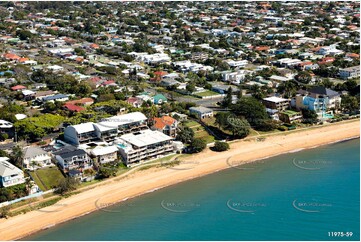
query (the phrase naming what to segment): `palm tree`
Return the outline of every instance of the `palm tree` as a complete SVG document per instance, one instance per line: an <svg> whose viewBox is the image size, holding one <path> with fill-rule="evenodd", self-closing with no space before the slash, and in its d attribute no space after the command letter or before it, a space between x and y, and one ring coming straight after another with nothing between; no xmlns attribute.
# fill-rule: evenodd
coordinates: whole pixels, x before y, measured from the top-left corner
<svg viewBox="0 0 361 242"><path fill-rule="evenodd" d="M12 164L18 167L22 167L23 165L23 158L24 154L22 148L19 146L17 145L13 147L12 152L10 159Z"/></svg>

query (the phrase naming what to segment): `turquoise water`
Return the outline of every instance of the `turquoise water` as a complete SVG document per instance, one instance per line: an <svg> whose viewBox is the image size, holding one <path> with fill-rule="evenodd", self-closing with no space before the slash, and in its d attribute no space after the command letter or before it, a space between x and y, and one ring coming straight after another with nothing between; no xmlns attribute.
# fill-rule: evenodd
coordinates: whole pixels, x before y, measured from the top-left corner
<svg viewBox="0 0 361 242"><path fill-rule="evenodd" d="M296 153L289 153L244 166L239 169L233 168L156 191L60 225L26 238L28 240L360 240L360 215L359 207L360 189L360 158L359 151L360 140L356 139ZM352 237L330 237L327 232L353 232ZM102 207L100 197L96 205Z"/></svg>

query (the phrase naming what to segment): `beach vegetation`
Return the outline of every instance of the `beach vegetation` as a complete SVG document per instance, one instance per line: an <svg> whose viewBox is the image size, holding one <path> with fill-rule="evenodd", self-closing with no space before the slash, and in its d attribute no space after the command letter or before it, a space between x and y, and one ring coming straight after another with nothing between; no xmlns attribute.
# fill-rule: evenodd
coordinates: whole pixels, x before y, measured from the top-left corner
<svg viewBox="0 0 361 242"><path fill-rule="evenodd" d="M61 195L63 195L71 191L75 190L78 186L80 182L76 179L71 177L66 177L59 181L56 192L57 193Z"/></svg>
<svg viewBox="0 0 361 242"><path fill-rule="evenodd" d="M27 189L25 184L20 184L9 187L6 187L0 188L0 203L7 201L9 201L29 195L28 194Z"/></svg>
<svg viewBox="0 0 361 242"><path fill-rule="evenodd" d="M198 153L204 150L207 146L207 144L205 140L203 139L194 139L191 143L190 145L191 149L192 152L194 153Z"/></svg>
<svg viewBox="0 0 361 242"><path fill-rule="evenodd" d="M228 143L224 142L216 141L214 146L212 148L213 151L217 151L220 152L225 151L229 149L230 149L230 147Z"/></svg>
<svg viewBox="0 0 361 242"><path fill-rule="evenodd" d="M3 206L1 207L0 208L0 218L7 218L9 216L10 210L10 206Z"/></svg>
<svg viewBox="0 0 361 242"><path fill-rule="evenodd" d="M181 127L180 130L177 135L176 140L179 140L184 143L187 144L191 143L193 141L195 133L192 128L186 127Z"/></svg>

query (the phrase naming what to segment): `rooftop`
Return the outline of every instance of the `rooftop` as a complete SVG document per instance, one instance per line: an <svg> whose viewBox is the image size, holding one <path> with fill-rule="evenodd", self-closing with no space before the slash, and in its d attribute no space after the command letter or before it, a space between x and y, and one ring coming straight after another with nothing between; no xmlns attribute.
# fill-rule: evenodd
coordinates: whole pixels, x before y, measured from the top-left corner
<svg viewBox="0 0 361 242"><path fill-rule="evenodd" d="M144 130L139 132L122 135L120 138L128 143L129 143L138 147L142 147L162 142L172 140L172 138L168 136L161 132L157 131L148 130Z"/></svg>

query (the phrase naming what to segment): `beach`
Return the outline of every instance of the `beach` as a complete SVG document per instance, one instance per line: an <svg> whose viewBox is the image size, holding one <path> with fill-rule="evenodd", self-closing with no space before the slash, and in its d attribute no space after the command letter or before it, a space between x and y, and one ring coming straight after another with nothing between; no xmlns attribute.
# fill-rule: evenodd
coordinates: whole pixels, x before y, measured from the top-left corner
<svg viewBox="0 0 361 242"><path fill-rule="evenodd" d="M358 120L346 122L322 126L322 127L276 135L267 137L262 141L258 141L254 139L249 139L231 143L231 149L226 152L214 152L208 149L204 152L181 159L181 164L171 167L162 166L157 168L152 168L134 173L122 179L114 179L110 182L107 180L105 185L99 185L89 190L62 200L57 204L44 208L44 211L34 211L18 216L0 220L0 240L14 240L38 231L72 219L120 201L127 199L190 179L206 175L221 170L242 164L288 152L295 152L302 149L314 148L318 146L347 139L359 137L360 129Z"/></svg>

